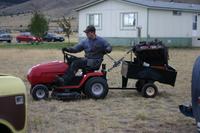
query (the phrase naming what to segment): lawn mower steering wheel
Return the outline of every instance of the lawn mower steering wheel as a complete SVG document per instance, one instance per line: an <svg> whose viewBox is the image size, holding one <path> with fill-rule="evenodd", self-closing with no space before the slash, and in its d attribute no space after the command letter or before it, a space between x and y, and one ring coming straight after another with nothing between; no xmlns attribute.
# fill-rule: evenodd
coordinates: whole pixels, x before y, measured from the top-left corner
<svg viewBox="0 0 200 133"><path fill-rule="evenodd" d="M73 55L72 55L65 51L62 51L64 56L64 63L66 60L69 64L70 63L75 60L79 59L79 58Z"/></svg>

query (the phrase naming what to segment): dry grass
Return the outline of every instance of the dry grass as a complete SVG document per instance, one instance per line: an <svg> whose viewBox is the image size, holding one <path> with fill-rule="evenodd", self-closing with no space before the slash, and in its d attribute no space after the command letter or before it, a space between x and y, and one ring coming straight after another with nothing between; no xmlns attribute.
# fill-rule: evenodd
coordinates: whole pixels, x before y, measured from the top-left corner
<svg viewBox="0 0 200 133"><path fill-rule="evenodd" d="M62 133L70 132L68 133L113 133L111 132L136 133L189 133L196 131L195 121L189 118L185 118L180 112L179 114L178 105L186 101L190 101L190 96L191 72L194 61L199 54L200 50L182 49L170 49L170 63L178 72L176 85L173 89L173 87L157 83L160 94L154 99L146 99L142 97L135 91L110 91L106 99L97 101L88 99L85 100L65 102L53 100L36 102L28 95L29 108L28 109L28 132L33 133L42 133L46 132L51 133L57 132ZM39 63L59 59L57 60L62 60L62 55L60 51L56 50L34 50L12 49L0 49L0 59L1 63L0 67L1 73L8 73L19 77L23 79L27 87L27 93L29 90L29 85L26 79L26 74L29 68L34 65ZM120 68L116 68L112 73L108 73L109 85L112 86L121 86ZM122 51L118 51L111 54L114 58L119 59L124 52ZM111 61L107 57L104 61L108 64L107 67L111 66ZM128 85L134 85L134 81Z"/></svg>

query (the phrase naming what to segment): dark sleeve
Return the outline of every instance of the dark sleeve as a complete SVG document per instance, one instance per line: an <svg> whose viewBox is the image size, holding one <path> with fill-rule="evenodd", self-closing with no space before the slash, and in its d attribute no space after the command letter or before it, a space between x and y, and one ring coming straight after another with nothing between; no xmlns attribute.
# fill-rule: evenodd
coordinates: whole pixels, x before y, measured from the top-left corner
<svg viewBox="0 0 200 133"><path fill-rule="evenodd" d="M83 50L84 50L84 41L81 42L73 47L69 48L69 52L71 53L75 53L80 52Z"/></svg>
<svg viewBox="0 0 200 133"><path fill-rule="evenodd" d="M104 44L105 51L106 53L110 53L112 51L112 47L106 40Z"/></svg>

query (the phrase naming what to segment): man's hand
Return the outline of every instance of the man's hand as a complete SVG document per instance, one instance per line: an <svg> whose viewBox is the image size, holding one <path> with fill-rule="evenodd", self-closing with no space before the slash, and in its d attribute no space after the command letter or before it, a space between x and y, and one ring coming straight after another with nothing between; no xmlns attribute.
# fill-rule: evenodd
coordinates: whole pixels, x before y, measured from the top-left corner
<svg viewBox="0 0 200 133"><path fill-rule="evenodd" d="M110 53L112 51L112 47L107 47L105 50L105 54Z"/></svg>
<svg viewBox="0 0 200 133"><path fill-rule="evenodd" d="M69 52L70 52L69 48L62 48L62 52L66 52L64 51Z"/></svg>

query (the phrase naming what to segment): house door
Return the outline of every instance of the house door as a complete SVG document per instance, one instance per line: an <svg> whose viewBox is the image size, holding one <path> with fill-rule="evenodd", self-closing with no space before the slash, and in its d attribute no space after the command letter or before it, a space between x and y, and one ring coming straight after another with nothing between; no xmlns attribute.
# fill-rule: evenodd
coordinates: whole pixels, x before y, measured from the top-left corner
<svg viewBox="0 0 200 133"><path fill-rule="evenodd" d="M200 27L199 23L200 19L199 21L200 18L198 14L194 14L193 17L192 33L192 45L196 47L200 47Z"/></svg>

